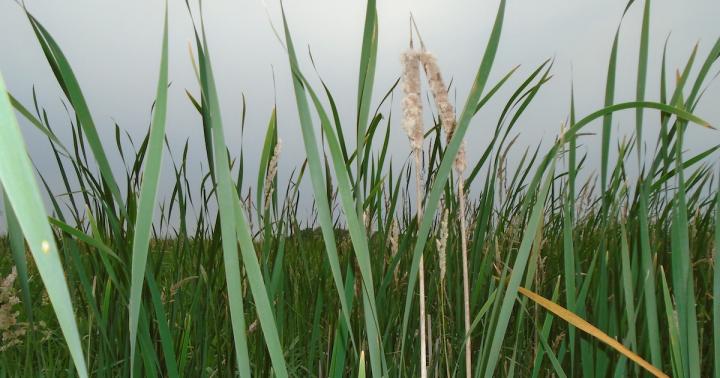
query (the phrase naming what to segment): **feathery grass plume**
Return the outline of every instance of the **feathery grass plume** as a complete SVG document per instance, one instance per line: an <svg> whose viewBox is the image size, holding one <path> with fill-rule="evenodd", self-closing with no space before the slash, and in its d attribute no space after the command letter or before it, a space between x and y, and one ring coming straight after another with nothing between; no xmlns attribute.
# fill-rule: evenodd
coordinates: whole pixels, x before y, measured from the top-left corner
<svg viewBox="0 0 720 378"><path fill-rule="evenodd" d="M417 225L421 224L422 218L422 201L423 197L421 156L424 137L424 132L422 120L422 104L420 94L421 90L420 79L420 70L419 53L412 49L412 41L411 39L410 50L402 54L401 59L403 66L403 121L402 126L408 136L414 157L416 189ZM418 278L419 293L420 353L420 378L427 378L425 311L425 285L423 256L421 255L419 263Z"/></svg>
<svg viewBox="0 0 720 378"><path fill-rule="evenodd" d="M282 141L279 137L274 148L272 156L268 166L268 172L266 176L264 186L265 190L264 195L264 206L266 210L269 208L272 194L274 190L272 185L275 178L277 174L277 166L280 155L282 148Z"/></svg>
<svg viewBox="0 0 720 378"><path fill-rule="evenodd" d="M448 221L449 211L446 209L444 210L440 226L439 236L436 242L438 253L439 264L440 274L440 278L441 286L444 282L446 271L446 253L448 234Z"/></svg>

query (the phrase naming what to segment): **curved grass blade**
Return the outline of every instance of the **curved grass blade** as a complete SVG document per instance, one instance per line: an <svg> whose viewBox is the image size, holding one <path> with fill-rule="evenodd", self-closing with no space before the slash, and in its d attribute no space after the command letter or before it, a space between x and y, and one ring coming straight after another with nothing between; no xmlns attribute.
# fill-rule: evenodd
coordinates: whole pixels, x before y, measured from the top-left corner
<svg viewBox="0 0 720 378"><path fill-rule="evenodd" d="M344 295L344 288L337 250L331 213L329 207L322 166L317 146L317 142L312 127L312 121L310 117L309 108L302 84L294 71L292 71L295 94L300 120L312 187L314 192L321 230L329 263L338 295L344 319L348 329L352 329L350 318L350 310ZM283 21L288 54L291 68L298 66L292 40L287 22L283 13ZM351 331L350 336L353 348L357 347Z"/></svg>
<svg viewBox="0 0 720 378"><path fill-rule="evenodd" d="M204 126L211 135L211 145L206 142L206 147L212 147L207 152L213 156L215 192L218 203L221 241L228 294L230 313L237 363L240 376L251 376L245 324L243 299L234 210L232 193L237 194L230 175L230 171L218 99L207 44L203 29L203 38L202 43L196 31L196 37L200 66L202 93L202 100L203 120L209 122Z"/></svg>
<svg viewBox="0 0 720 378"><path fill-rule="evenodd" d="M57 317L69 351L78 373L82 378L88 375L72 304L67 284L52 231L50 227L40 194L34 178L34 171L30 162L21 133L6 91L4 81L0 74L0 180L10 203L29 246L38 271L47 290L49 298Z"/></svg>
<svg viewBox="0 0 720 378"><path fill-rule="evenodd" d="M15 109L29 121L34 126L41 132L47 136L51 140L54 145L58 146L68 155L70 155L69 151L53 132L43 125L41 121L39 120L18 101L12 94L8 93L9 98L11 103Z"/></svg>
<svg viewBox="0 0 720 378"><path fill-rule="evenodd" d="M145 155L146 163L140 190L132 247L131 280L129 303L129 324L131 373L134 360L139 317L142 298L142 293L154 212L157 195L165 134L165 128L167 109L168 67L168 11L166 2L159 78L157 85L157 93L152 122L150 127L147 151ZM162 324L166 319L157 319Z"/></svg>
<svg viewBox="0 0 720 378"><path fill-rule="evenodd" d="M126 212L119 187L112 173L109 161L106 155L86 101L70 65L59 46L50 34L39 21L26 11L27 16L45 55L62 89L71 103L99 167L103 181L106 183L122 214Z"/></svg>
<svg viewBox="0 0 720 378"><path fill-rule="evenodd" d="M657 377L664 378L670 377L636 354L629 350L616 340L573 313L545 298L533 292L522 287L518 287L518 292L527 297L554 314L576 327L616 350L645 369L650 373Z"/></svg>

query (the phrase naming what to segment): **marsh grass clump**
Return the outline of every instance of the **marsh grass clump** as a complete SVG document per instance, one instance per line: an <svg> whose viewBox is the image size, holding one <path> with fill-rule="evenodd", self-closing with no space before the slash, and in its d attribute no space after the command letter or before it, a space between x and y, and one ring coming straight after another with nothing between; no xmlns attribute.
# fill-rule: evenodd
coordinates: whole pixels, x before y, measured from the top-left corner
<svg viewBox="0 0 720 378"><path fill-rule="evenodd" d="M659 95L645 94L648 62L649 0L644 3L635 100L617 102L614 92L620 31L610 52L604 105L585 116L576 115L574 91L569 90L567 119L558 138L548 146L518 146L516 134L535 125L523 113L541 95L552 74L551 60L530 69L511 68L496 83L488 83L498 48L506 13L502 0L474 82L452 84L471 88L463 106L451 102L437 59L421 45L400 55L398 87L373 95L379 33L374 0L368 2L359 67L357 108L340 109L326 84L306 77L294 48L290 19L283 13L283 33L300 123L281 124L275 107L245 110L271 113L256 178L247 178L245 152L226 142L213 68L201 17L188 10L198 26L192 55L199 87L182 91L201 121L205 174L197 183L187 177L197 159L189 155L189 143L174 145L164 137L169 85L167 43L172 34L165 23L156 98L149 130L140 142L125 138L118 125L116 145L101 140L77 79L57 40L28 12L27 17L72 113L67 140L36 96L31 107L9 94L0 79L0 176L8 234L0 244L0 328L2 338L0 376L304 376L484 376L717 376L720 355L720 278L714 261L720 250L720 197L717 174L718 145L702 151L685 144L686 134L716 131L694 112L720 60L720 39L702 56L696 48L674 81L662 60ZM49 151L63 179L59 186L51 186L41 170L39 183L24 144L17 118L48 138ZM301 127L305 155L286 183L279 181L280 127ZM476 112L498 116L496 122L472 126L487 129L477 162L465 153L465 135ZM633 137L611 137L614 113L636 111ZM596 173L583 144L600 143L600 169ZM345 142L347 111L356 119L357 145ZM407 152L388 144L390 132L403 132L408 138ZM158 194L160 171L167 169L173 174L166 197ZM120 170L106 163L109 153L119 153L125 163ZM392 117L393 97L400 97L401 117ZM592 123L603 123L599 136L586 131ZM438 119L423 116L423 107L437 109ZM512 164L507 154L520 149L520 161ZM503 107L492 109L492 104L507 92ZM51 208L42 207L41 187ZM636 178L628 167L640 167ZM654 142L658 148L638 150Z"/></svg>

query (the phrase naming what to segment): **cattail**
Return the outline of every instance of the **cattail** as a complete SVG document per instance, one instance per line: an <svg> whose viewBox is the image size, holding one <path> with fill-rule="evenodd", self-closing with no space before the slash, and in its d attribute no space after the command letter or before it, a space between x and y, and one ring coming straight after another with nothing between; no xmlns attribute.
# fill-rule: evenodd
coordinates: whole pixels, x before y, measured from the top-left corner
<svg viewBox="0 0 720 378"><path fill-rule="evenodd" d="M403 103L403 128L407 135L414 155L416 188L417 222L420 225L422 218L422 205L423 191L421 179L421 155L424 136L424 131L422 121L422 106L420 94L420 79L418 53L411 49L411 50L403 54L401 58L403 66L403 90L404 94ZM427 363L425 317L425 286L423 257L421 254L418 272L419 297L420 364L420 378L427 378Z"/></svg>
<svg viewBox="0 0 720 378"><path fill-rule="evenodd" d="M415 152L421 150L424 138L424 132L422 118L422 103L420 91L421 87L420 80L419 61L417 56L421 55L412 49L402 54L401 59L403 66L403 85L404 99L402 100L404 117L402 126L408 137L412 148Z"/></svg>
<svg viewBox="0 0 720 378"><path fill-rule="evenodd" d="M446 135L446 141L450 142L455 133L457 125L454 108L449 100L446 86L444 82L436 59L431 53L423 51L418 59L422 61L430 89L433 94L440 117L441 122ZM470 333L469 282L467 263L467 243L465 217L465 199L462 176L467 166L464 140L463 139L455 157L454 168L459 177L457 183L458 187L460 227L463 279L463 293L465 316L465 332ZM465 345L466 376L471 377L471 343L469 339Z"/></svg>
<svg viewBox="0 0 720 378"><path fill-rule="evenodd" d="M272 194L273 192L273 182L277 174L277 166L279 158L282 148L282 141L279 137L274 148L273 154L268 167L268 172L265 179L264 188L265 188L264 195L264 205L266 210L269 208Z"/></svg>
<svg viewBox="0 0 720 378"><path fill-rule="evenodd" d="M441 286L443 283L445 278L446 272L446 253L448 234L448 217L449 213L447 209L446 209L442 218L440 226L439 236L436 242L437 247L438 251L439 260L440 278Z"/></svg>
<svg viewBox="0 0 720 378"><path fill-rule="evenodd" d="M442 126L446 134L446 140L449 142L454 135L457 124L453 105L450 103L448 93L440 70L435 57L432 53L427 52L423 52L419 55L419 59L422 63L428 80L428 84L436 103ZM463 141L456 155L454 165L455 170L459 173L463 173L467 166L465 154L465 143Z"/></svg>
<svg viewBox="0 0 720 378"><path fill-rule="evenodd" d="M454 108L449 99L447 89L444 82L435 57L432 53L426 52L421 52L418 57L424 68L428 81L428 85L434 97L438 110L441 122L447 136L447 141L452 138L456 125Z"/></svg>

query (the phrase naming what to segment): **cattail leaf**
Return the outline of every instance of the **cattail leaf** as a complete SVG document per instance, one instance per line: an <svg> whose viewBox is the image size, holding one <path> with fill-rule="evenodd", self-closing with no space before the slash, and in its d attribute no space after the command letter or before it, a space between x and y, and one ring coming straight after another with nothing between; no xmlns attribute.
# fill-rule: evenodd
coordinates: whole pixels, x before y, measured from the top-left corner
<svg viewBox="0 0 720 378"><path fill-rule="evenodd" d="M259 212L261 211L263 204L262 200L264 191L265 190L264 185L265 177L267 170L273 151L273 146L277 137L277 123L276 108L273 108L267 129L262 151L260 157L260 164L258 174L256 193L256 202Z"/></svg>
<svg viewBox="0 0 720 378"><path fill-rule="evenodd" d="M331 213L325 186L325 178L322 172L322 165L315 135L313 129L309 106L298 67L297 59L292 39L285 14L283 9L283 24L285 32L285 39L290 65L298 111L307 158L307 166L310 172L310 177L318 213L318 217L328 260L335 284L335 288L339 297L342 314L347 327L351 330L350 313L349 306L344 294L345 290L343 285ZM354 225L359 224L357 212L353 211L345 214L349 223L351 218L355 218ZM356 348L355 337L350 332L350 339L354 348ZM357 227L348 225L352 233L358 231ZM371 354L371 364L373 359Z"/></svg>
<svg viewBox="0 0 720 378"><path fill-rule="evenodd" d="M161 52L160 70L152 121L150 127L145 158L145 168L141 185L137 210L137 215L133 235L129 305L130 360L132 366L134 359L139 316L142 299L142 293L151 235L151 229L154 216L161 169L167 109L168 75L168 9L166 1ZM175 356L166 356L166 361L170 359L175 363ZM177 376L177 369L173 366L175 371L169 370ZM159 320L159 322L165 324L165 318Z"/></svg>
<svg viewBox="0 0 720 378"><path fill-rule="evenodd" d="M638 63L638 68L636 90L636 101L644 101L647 75L648 56L649 44L649 34L650 10L651 0L645 0L641 30ZM643 109L636 109L636 129L635 133L637 154L639 164L642 157L642 152L643 140L642 135L643 113Z"/></svg>
<svg viewBox="0 0 720 378"><path fill-rule="evenodd" d="M240 269L240 263L238 255L236 220L233 201L233 194L237 195L231 178L218 98L204 30L202 29L202 41L196 30L196 41L200 66L202 93L202 107L205 130L209 133L209 138L206 144L207 152L213 157L215 189L215 196L218 202L221 242L223 253L223 261L225 272L235 353L238 365L238 371L241 376L251 376L250 363L248 351ZM276 367L279 374L283 369L285 364L280 364Z"/></svg>
<svg viewBox="0 0 720 378"><path fill-rule="evenodd" d="M16 119L1 75L0 77L0 182L4 188L7 202L11 205L27 242L39 273L47 291L69 351L79 376L87 377L88 373L69 291L53 234L48 222L42 199L33 175L33 169Z"/></svg>

